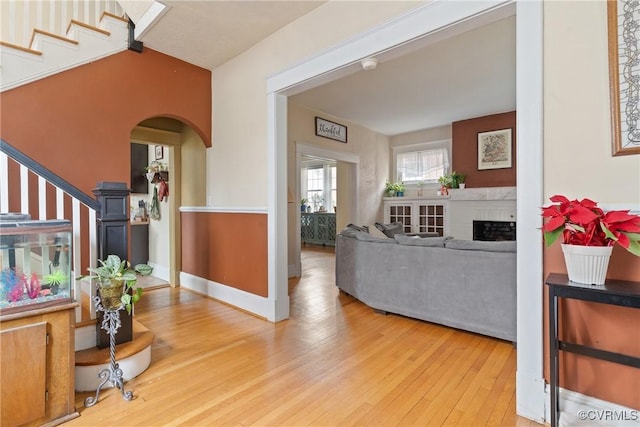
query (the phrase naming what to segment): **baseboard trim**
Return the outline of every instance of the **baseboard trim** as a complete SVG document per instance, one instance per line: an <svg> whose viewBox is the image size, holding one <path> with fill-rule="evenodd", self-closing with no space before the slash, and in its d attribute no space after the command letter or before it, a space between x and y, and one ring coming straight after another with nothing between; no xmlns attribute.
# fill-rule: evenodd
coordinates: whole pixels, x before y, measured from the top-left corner
<svg viewBox="0 0 640 427"><path fill-rule="evenodd" d="M168 282L170 281L169 278L169 270L166 266L160 265L153 263L149 263L147 264L153 268L153 270L152 275Z"/></svg>
<svg viewBox="0 0 640 427"><path fill-rule="evenodd" d="M617 427L638 427L640 420L640 410L630 408L573 391L559 388L559 401L560 409L559 426L570 427L568 426L585 427L609 427L614 425ZM546 412L546 419L550 421L550 405L547 405ZM550 396L549 386L547 383L546 392Z"/></svg>
<svg viewBox="0 0 640 427"><path fill-rule="evenodd" d="M272 303L269 299L219 283L215 282L186 273L180 272L180 281L181 287L212 298L233 306L262 318L269 319L272 311Z"/></svg>

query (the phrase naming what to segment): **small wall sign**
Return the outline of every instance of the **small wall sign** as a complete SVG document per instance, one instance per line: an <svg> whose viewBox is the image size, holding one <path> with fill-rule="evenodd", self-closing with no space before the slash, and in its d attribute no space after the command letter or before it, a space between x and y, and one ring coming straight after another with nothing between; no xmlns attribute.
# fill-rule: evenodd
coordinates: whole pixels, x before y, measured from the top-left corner
<svg viewBox="0 0 640 427"><path fill-rule="evenodd" d="M315 116L315 124L316 126L315 135L331 139L345 143L347 143L347 127L324 119Z"/></svg>

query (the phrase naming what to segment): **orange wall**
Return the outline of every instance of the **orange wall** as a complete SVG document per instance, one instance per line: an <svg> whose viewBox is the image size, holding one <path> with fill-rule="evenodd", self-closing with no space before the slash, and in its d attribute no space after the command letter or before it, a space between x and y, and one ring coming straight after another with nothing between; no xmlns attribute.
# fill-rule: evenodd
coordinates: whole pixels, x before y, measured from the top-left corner
<svg viewBox="0 0 640 427"><path fill-rule="evenodd" d="M640 333L637 328L640 323L640 310L579 301L569 301L561 299L559 305L561 327L560 334L561 339L613 351L640 357ZM560 352L560 385L564 388L636 409L640 409L640 373L639 369L593 359L568 353ZM640 258L632 255L622 248L615 246L608 270L607 278L636 281L640 281ZM545 277L551 272L566 273L564 259L559 243L545 249L544 258ZM549 362L547 349L548 335L548 320L547 290L545 285L544 329L545 333L545 377L549 380Z"/></svg>
<svg viewBox="0 0 640 427"><path fill-rule="evenodd" d="M211 147L212 96L210 71L146 48L142 54L126 51L37 81L0 94L0 134L4 140L92 197L92 190L99 181L130 182L130 132L139 122L150 117L161 116L179 119L195 129L207 146Z"/></svg>
<svg viewBox="0 0 640 427"><path fill-rule="evenodd" d="M463 120L452 123L452 171L467 174L466 183L468 188L506 186L516 186L516 111L503 113ZM512 129L512 168L485 170L478 170L478 133L493 131L503 129Z"/></svg>
<svg viewBox="0 0 640 427"><path fill-rule="evenodd" d="M182 271L187 273L264 297L268 297L267 234L267 218L266 214L244 213L181 212L182 234Z"/></svg>

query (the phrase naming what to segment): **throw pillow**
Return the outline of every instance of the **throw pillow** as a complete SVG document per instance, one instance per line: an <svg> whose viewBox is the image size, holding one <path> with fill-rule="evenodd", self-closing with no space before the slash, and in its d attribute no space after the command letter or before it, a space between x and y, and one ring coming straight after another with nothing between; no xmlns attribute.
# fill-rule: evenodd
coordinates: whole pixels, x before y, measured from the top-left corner
<svg viewBox="0 0 640 427"><path fill-rule="evenodd" d="M369 233L369 227L367 226L359 226L350 223L345 227L352 229L356 231L359 231Z"/></svg>
<svg viewBox="0 0 640 427"><path fill-rule="evenodd" d="M393 237L402 245L416 246L431 247L444 247L447 240L452 238L448 236L444 237L428 237L410 236L399 234L397 234Z"/></svg>
<svg viewBox="0 0 640 427"><path fill-rule="evenodd" d="M403 224L401 222L397 222L389 224L384 224L376 222L374 225L379 230L383 232L387 237L392 238L397 234L404 234Z"/></svg>

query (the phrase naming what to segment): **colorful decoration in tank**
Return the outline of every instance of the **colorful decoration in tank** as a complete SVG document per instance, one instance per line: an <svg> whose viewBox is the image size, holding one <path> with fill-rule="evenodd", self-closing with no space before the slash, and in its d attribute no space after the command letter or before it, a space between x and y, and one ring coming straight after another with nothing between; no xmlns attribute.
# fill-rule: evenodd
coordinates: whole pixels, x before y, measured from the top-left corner
<svg viewBox="0 0 640 427"><path fill-rule="evenodd" d="M37 273L32 273L31 277L28 284L26 283L25 283L27 294L31 300L37 298L40 293L41 289L40 282L36 274Z"/></svg>
<svg viewBox="0 0 640 427"><path fill-rule="evenodd" d="M19 274L11 270L8 275L7 286L8 290L7 295L7 300L10 302L16 302L21 300L23 296L26 283L26 276L23 274Z"/></svg>

